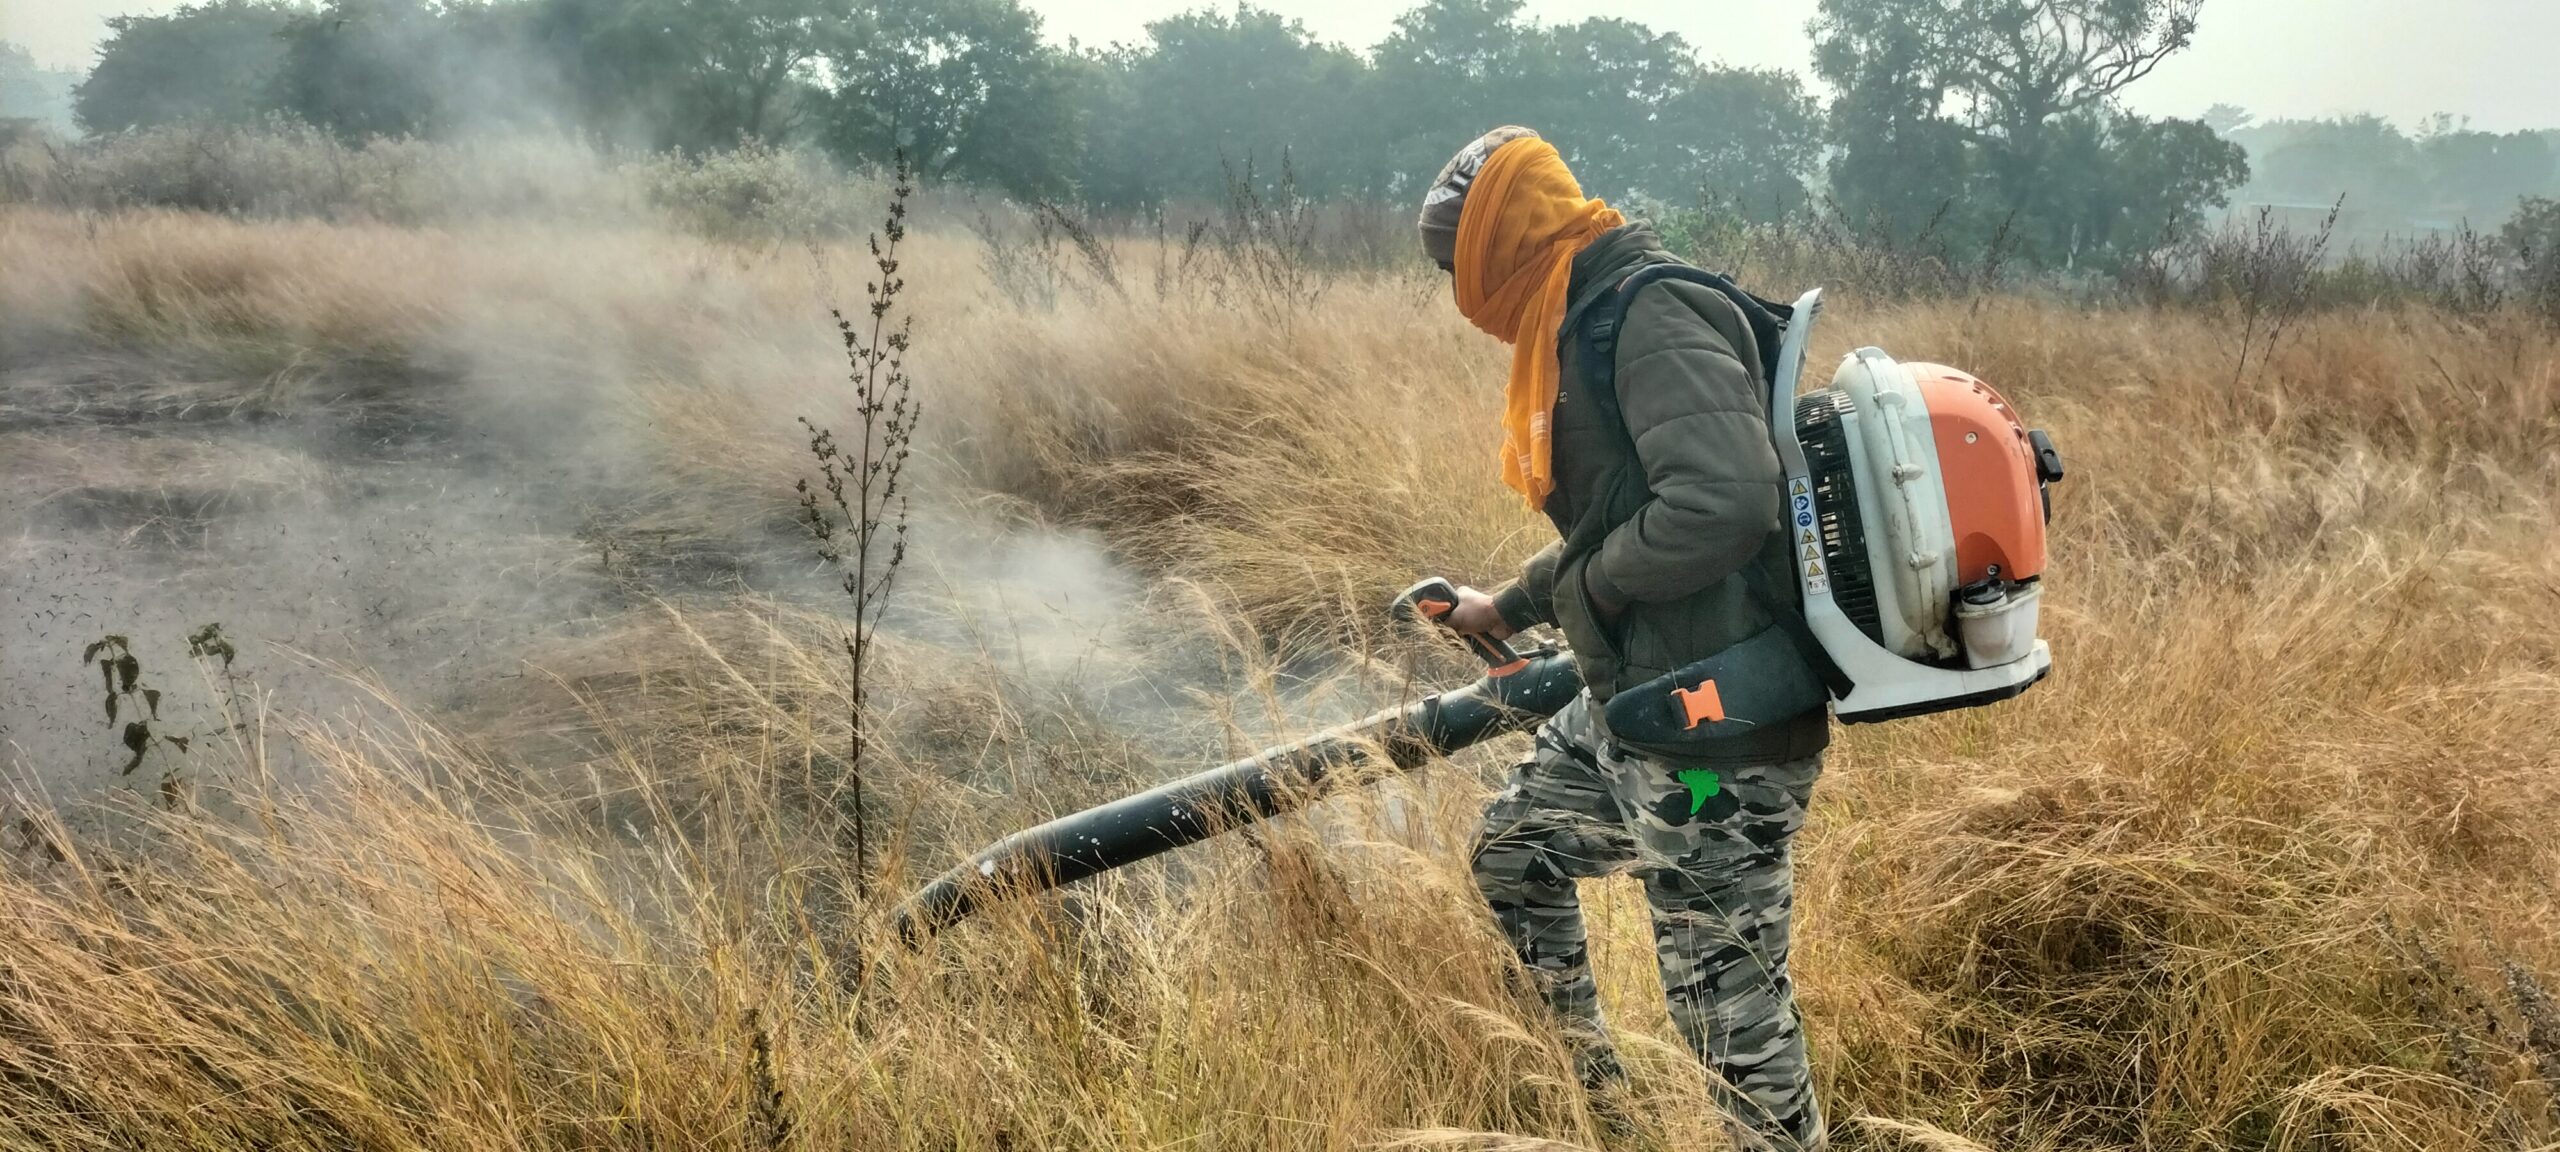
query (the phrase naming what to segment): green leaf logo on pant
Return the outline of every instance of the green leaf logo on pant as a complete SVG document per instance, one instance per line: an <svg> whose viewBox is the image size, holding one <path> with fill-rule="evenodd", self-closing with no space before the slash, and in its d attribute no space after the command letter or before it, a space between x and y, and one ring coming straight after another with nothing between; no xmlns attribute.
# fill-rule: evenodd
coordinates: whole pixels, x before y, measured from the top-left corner
<svg viewBox="0 0 2560 1152"><path fill-rule="evenodd" d="M1718 795L1721 789L1720 777L1715 771L1695 768L1679 771L1675 778L1688 789L1690 802L1689 816L1695 817L1704 807L1708 799Z"/></svg>

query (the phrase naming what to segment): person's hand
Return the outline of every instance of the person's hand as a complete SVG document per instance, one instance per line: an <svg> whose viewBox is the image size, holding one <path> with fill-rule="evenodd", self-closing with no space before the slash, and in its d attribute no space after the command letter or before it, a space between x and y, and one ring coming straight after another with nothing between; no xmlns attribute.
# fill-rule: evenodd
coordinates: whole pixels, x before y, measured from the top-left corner
<svg viewBox="0 0 2560 1152"><path fill-rule="evenodd" d="M1450 613L1441 619L1441 623L1461 634L1484 634L1496 639L1507 639L1515 632L1502 617L1490 595L1470 587L1459 587L1457 591L1458 603Z"/></svg>

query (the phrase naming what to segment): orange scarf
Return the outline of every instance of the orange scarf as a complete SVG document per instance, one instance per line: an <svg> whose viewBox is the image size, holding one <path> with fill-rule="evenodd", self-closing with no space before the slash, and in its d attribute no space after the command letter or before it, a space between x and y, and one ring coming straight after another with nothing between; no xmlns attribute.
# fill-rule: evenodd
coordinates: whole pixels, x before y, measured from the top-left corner
<svg viewBox="0 0 2560 1152"><path fill-rule="evenodd" d="M1511 373L1506 390L1501 471L1503 481L1526 498L1530 508L1541 508L1552 487L1552 415L1560 386L1559 329L1567 309L1573 258L1603 233L1624 223L1622 215L1599 200L1586 198L1554 146L1539 138L1522 138L1505 143L1493 152L1467 191L1456 240L1455 286L1458 309L1481 330L1515 346Z"/></svg>

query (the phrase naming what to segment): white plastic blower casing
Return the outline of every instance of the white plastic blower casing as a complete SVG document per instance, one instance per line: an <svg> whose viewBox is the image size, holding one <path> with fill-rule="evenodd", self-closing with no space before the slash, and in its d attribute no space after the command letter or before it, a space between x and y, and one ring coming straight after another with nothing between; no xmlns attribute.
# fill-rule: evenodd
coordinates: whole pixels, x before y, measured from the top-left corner
<svg viewBox="0 0 2560 1152"><path fill-rule="evenodd" d="M1844 360L1831 384L1851 398L1858 434L1852 445L1862 476L1891 479L1890 486L1856 484L1868 555L1874 558L1879 620L1886 647L1904 658L1943 659L1957 655L1957 641L1947 633L1947 607L1959 581L1954 535L1927 406L1910 371L1879 348L1861 348Z"/></svg>

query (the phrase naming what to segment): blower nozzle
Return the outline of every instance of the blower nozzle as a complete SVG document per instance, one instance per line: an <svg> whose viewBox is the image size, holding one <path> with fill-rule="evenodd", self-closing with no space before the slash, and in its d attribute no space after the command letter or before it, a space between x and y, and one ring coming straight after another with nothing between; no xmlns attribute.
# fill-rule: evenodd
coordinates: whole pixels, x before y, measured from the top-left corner
<svg viewBox="0 0 2560 1152"><path fill-rule="evenodd" d="M1104 805L1051 821L993 844L909 896L894 913L899 934L910 946L994 903L1049 890L1290 811L1319 797L1335 770L1383 758L1402 771L1500 735L1532 727L1563 708L1582 690L1572 657L1549 646L1505 662L1518 664L1458 690L1435 695Z"/></svg>

